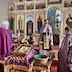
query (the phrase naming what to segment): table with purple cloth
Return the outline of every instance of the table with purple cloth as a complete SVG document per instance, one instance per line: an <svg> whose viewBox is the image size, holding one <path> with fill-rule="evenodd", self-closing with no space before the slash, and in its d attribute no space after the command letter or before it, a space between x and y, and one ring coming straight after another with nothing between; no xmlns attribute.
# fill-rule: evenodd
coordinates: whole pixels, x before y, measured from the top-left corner
<svg viewBox="0 0 72 72"><path fill-rule="evenodd" d="M16 69L19 67L22 70L24 71L29 69L32 69L32 61L33 61L33 56L36 54L37 54L37 51L36 50L34 50L34 48L31 49L30 52L26 56L21 56L21 55L19 56L19 55L12 55L8 57L5 59L5 68L7 67L7 69L5 69L7 71L9 70L8 68L10 67L13 68L15 70ZM8 69L8 70L7 69Z"/></svg>
<svg viewBox="0 0 72 72"><path fill-rule="evenodd" d="M39 52L33 48L32 48L29 53L25 56L21 56L17 55L19 56L15 55L12 55L7 58L6 58L5 62L5 66L10 66L11 64L11 67L15 69L19 67L18 66L20 67L20 70L22 66L23 68L24 70L22 71L26 70L24 68L25 67L28 69L35 67L33 66L38 66L46 68L47 70L48 68L48 66L51 61L52 61L53 57L53 53L49 53L50 54L49 57L50 55L48 63L44 65L40 64L38 65L38 63L34 63L33 65L34 55L35 55L39 53L40 51L40 54L45 54L49 52L43 51L45 50L40 50Z"/></svg>

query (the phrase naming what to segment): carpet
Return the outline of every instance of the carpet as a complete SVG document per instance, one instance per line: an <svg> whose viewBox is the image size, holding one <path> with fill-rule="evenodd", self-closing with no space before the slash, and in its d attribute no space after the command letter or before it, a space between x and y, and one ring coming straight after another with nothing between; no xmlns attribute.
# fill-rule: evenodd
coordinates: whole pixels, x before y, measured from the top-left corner
<svg viewBox="0 0 72 72"><path fill-rule="evenodd" d="M59 72L57 71L58 67L58 60L53 60L53 61L50 68L50 72Z"/></svg>

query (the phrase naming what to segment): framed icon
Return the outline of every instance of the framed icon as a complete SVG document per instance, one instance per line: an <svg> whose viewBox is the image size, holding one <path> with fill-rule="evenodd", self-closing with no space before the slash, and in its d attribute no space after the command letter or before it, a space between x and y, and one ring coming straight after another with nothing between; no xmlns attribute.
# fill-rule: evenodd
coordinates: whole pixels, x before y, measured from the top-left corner
<svg viewBox="0 0 72 72"><path fill-rule="evenodd" d="M48 0L48 4L54 4L61 3L63 1L61 0Z"/></svg>

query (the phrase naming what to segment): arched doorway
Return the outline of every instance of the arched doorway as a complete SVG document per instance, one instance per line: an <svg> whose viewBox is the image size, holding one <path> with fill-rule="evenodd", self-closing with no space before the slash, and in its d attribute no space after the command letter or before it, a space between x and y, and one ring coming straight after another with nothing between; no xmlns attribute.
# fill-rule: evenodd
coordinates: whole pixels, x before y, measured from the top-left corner
<svg viewBox="0 0 72 72"><path fill-rule="evenodd" d="M62 11L59 9L55 7L52 7L48 10L47 17L49 21L49 23L52 27L53 33L53 41L54 45L59 45L60 42L59 37L61 33L61 23Z"/></svg>
<svg viewBox="0 0 72 72"><path fill-rule="evenodd" d="M33 31L33 22L31 20L27 22L27 35L32 35Z"/></svg>

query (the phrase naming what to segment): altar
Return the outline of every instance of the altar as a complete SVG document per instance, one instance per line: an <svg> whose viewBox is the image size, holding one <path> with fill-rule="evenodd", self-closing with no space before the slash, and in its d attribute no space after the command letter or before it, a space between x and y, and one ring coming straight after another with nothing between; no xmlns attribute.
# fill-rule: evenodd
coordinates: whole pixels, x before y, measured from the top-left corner
<svg viewBox="0 0 72 72"><path fill-rule="evenodd" d="M22 45L17 48L12 52L12 55L9 56L5 58L5 63L4 63L4 72L8 72L8 71L10 72L13 71L16 72L16 71L20 71L20 72L27 71L27 72L34 72L34 71L37 71L37 69L39 69L39 68L37 68L38 66L42 68L39 71L41 70L41 71L43 71L43 69L44 69L45 71L49 72L50 69L50 66L54 57L54 54L44 50L38 50L39 48L37 47L36 46L34 47L34 46ZM46 67L45 64L42 64L42 65L37 65L37 63L34 62L34 55L41 54L45 55L50 58L48 59L48 64L46 64ZM49 67L47 68L47 67ZM37 49L36 49L37 48ZM43 69L42 69L43 68ZM45 69L44 68L45 68Z"/></svg>

